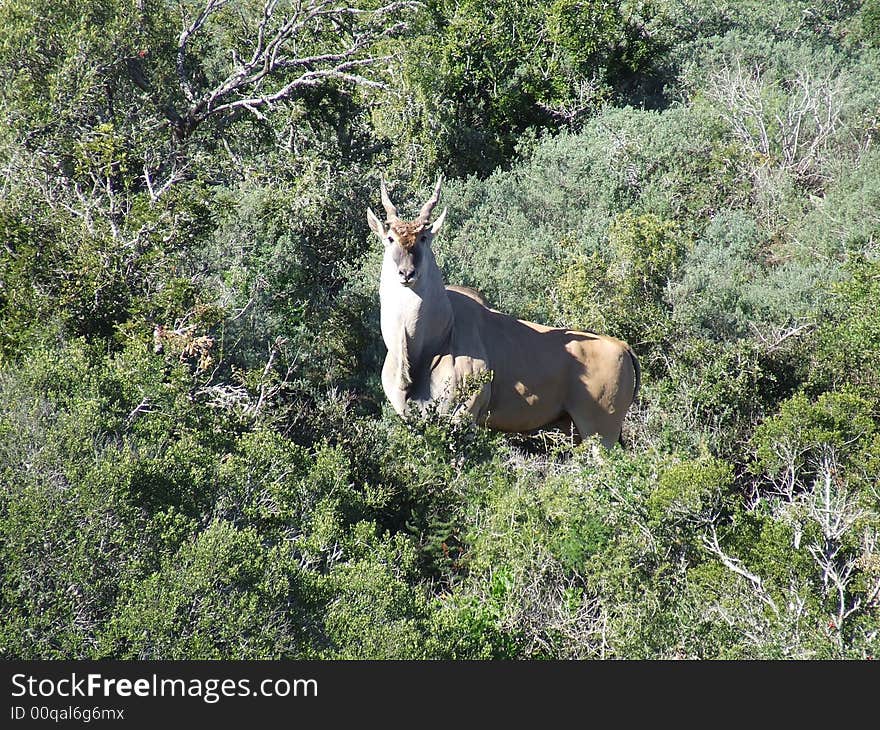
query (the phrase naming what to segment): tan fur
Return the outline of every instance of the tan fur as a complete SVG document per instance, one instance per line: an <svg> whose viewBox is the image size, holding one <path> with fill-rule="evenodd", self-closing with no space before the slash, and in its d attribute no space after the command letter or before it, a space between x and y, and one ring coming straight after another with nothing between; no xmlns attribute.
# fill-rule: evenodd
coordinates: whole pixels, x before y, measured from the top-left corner
<svg viewBox="0 0 880 730"><path fill-rule="evenodd" d="M409 251L414 247L417 242L419 234L423 232L425 228L424 224L417 221L413 222L408 222L397 220L390 223L389 230L389 234L393 235L396 241L404 250Z"/></svg>
<svg viewBox="0 0 880 730"><path fill-rule="evenodd" d="M471 287L456 285L446 285L447 291L457 292L473 299L484 306L489 307L489 303L481 293Z"/></svg>
<svg viewBox="0 0 880 730"><path fill-rule="evenodd" d="M494 429L513 432L526 432L563 423L570 417L582 437L599 434L604 444L610 448L619 438L624 416L635 398L637 383L634 356L626 343L614 338L591 333L547 327L515 318L489 308L467 295L448 289L455 319L451 348L453 357L442 372L435 372L432 379L448 379L457 385L466 373L488 369L493 372L489 390L467 406L476 421Z"/></svg>

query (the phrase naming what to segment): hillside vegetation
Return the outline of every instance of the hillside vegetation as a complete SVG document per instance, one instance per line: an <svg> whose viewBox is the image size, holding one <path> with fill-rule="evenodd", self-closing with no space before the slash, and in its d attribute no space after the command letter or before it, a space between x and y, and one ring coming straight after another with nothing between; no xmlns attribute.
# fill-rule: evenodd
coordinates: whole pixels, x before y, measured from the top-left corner
<svg viewBox="0 0 880 730"><path fill-rule="evenodd" d="M0 4L0 357L0 658L445 658L870 658L880 650L880 2L794 0L426 0L422 2L253 0L7 0ZM477 287L498 309L545 324L592 329L628 340L643 363L643 390L624 428L625 447L606 451L593 442L499 434L435 416L401 420L383 397L377 289L381 254L365 223L384 174L403 216L413 216L441 173L449 215L434 248L448 282Z"/></svg>

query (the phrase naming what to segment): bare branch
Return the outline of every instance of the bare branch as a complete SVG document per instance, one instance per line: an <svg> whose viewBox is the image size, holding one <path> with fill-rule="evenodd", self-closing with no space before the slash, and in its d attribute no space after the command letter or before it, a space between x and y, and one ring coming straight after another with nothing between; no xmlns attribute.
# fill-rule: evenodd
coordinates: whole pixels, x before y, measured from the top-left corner
<svg viewBox="0 0 880 730"><path fill-rule="evenodd" d="M808 546L808 550L821 570L823 581L827 591L837 599L837 612L829 626L837 631L838 642L842 642L841 634L845 621L863 607L860 596L849 601L855 570L861 561L860 556L846 554L843 538L865 514L837 478L839 470L835 450L828 446L821 457L818 473L811 492L805 496L809 518L819 526L823 538ZM872 599L870 592L866 598L869 605Z"/></svg>
<svg viewBox="0 0 880 730"><path fill-rule="evenodd" d="M794 337L798 337L803 334L811 332L816 328L816 324L811 322L800 324L793 324L789 326L780 327L769 333L762 333L754 323L750 322L750 326L756 337L760 340L762 344L770 353L777 349L786 341Z"/></svg>
<svg viewBox="0 0 880 730"><path fill-rule="evenodd" d="M185 175L185 169L174 167L163 182L157 188L149 168L149 164L146 161L143 167L143 176L151 201L155 203L163 194L169 190L174 183L182 179Z"/></svg>
<svg viewBox="0 0 880 730"><path fill-rule="evenodd" d="M713 522L709 526L710 534L702 537L704 546L720 560L728 569L749 581L760 600L770 607L775 615L779 616L779 610L776 604L765 588L763 581L760 577L752 573L742 566L739 560L726 554L720 546L716 528Z"/></svg>
<svg viewBox="0 0 880 730"><path fill-rule="evenodd" d="M186 56L187 46L191 37L203 27L209 16L213 14L227 4L228 0L208 0L207 4L193 22L181 32L178 41L176 67L179 83L184 94L189 101L193 101L196 97L187 78L186 67Z"/></svg>
<svg viewBox="0 0 880 730"><path fill-rule="evenodd" d="M244 62L234 50L230 53L232 67L224 78L207 91L197 93L188 75L186 61L187 47L194 36L204 28L210 17L225 6L229 0L208 0L201 12L180 34L177 52L177 70L180 86L189 105L185 113L169 116L179 138L186 138L207 118L241 109L265 120L259 110L291 98L299 90L336 80L352 86L383 87L383 81L365 72L390 60L391 56L371 54L370 50L378 40L395 35L406 29L407 22L391 19L402 12L413 10L421 5L414 0L393 0L377 8L369 10L339 5L329 0L297 0L285 16L279 17L277 0L265 0L249 58ZM322 53L298 54L304 38L320 33L337 41L337 48ZM274 89L265 89L269 81L278 82Z"/></svg>
<svg viewBox="0 0 880 730"><path fill-rule="evenodd" d="M539 548L523 568L509 577L508 598L501 621L506 628L523 636L527 643L527 654L552 654L570 659L587 659L607 656L611 650L608 638L608 613L600 598L592 594L584 579L578 573L570 574L554 558Z"/></svg>
<svg viewBox="0 0 880 730"><path fill-rule="evenodd" d="M803 69L787 83L768 78L760 67L745 68L738 60L711 76L707 92L709 97L718 104L722 116L728 123L734 135L753 156L757 163L754 171L756 175L769 169L782 170L810 184L822 183L829 145L842 123L849 79L832 67L818 77Z"/></svg>
<svg viewBox="0 0 880 730"><path fill-rule="evenodd" d="M136 420L137 416L143 413L149 413L154 411L155 409L149 398L150 397L144 397L138 405L131 411L126 419L126 424L131 425Z"/></svg>
<svg viewBox="0 0 880 730"><path fill-rule="evenodd" d="M258 415L264 403L267 399L272 397L278 392L278 388L270 386L270 377L273 365L276 357L285 343L284 338L279 337L269 346L269 355L267 361L260 378L260 390L258 399L255 405L250 410L254 416Z"/></svg>

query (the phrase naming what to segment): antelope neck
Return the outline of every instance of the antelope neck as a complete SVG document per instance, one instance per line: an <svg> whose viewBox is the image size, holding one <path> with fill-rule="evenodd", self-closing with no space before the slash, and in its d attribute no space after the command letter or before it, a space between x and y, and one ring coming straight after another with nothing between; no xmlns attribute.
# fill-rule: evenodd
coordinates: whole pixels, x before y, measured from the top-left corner
<svg viewBox="0 0 880 730"><path fill-rule="evenodd" d="M395 354L403 369L400 374L401 385L408 386L411 382L411 370L437 354L448 338L453 326L453 312L438 270L426 272L412 288L403 286L398 282L396 269L382 279L380 290L381 316L381 327L384 341L389 351Z"/></svg>

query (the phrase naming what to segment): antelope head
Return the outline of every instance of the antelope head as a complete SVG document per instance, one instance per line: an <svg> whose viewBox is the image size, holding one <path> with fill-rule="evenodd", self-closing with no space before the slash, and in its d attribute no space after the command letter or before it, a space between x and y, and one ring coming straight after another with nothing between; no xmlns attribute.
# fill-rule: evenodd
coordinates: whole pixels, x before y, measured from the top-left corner
<svg viewBox="0 0 880 730"><path fill-rule="evenodd" d="M409 222L398 218L397 209L390 200L383 178L380 186L382 203L386 213L386 222L382 223L371 209L367 208L367 218L370 228L383 242L385 249L385 266L393 266L397 273L401 285L412 288L431 266L436 266L431 248L433 237L440 230L446 215L445 208L433 223L429 223L431 213L439 201L442 181L441 176L437 181L433 194L422 207L417 217Z"/></svg>

